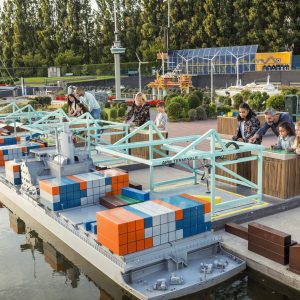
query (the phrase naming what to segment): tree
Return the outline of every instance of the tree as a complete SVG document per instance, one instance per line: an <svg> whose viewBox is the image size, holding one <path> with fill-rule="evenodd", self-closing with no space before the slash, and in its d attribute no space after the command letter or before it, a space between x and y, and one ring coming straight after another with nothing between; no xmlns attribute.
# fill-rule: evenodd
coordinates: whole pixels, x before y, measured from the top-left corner
<svg viewBox="0 0 300 300"><path fill-rule="evenodd" d="M2 58L4 62L7 67L11 67L12 65L13 53L12 49L13 39L13 29L14 9L14 5L12 1L8 0L9 1L5 1L3 5L3 9L1 15L1 22L0 27L2 47L1 49L2 54Z"/></svg>
<svg viewBox="0 0 300 300"><path fill-rule="evenodd" d="M15 15L13 28L14 32L13 37L12 52L13 50L12 65L15 67L23 66L22 57L26 52L26 27L24 20L26 20L26 1L20 0L14 0L15 6Z"/></svg>
<svg viewBox="0 0 300 300"><path fill-rule="evenodd" d="M80 55L76 55L73 50L66 50L65 52L59 53L55 59L55 65L60 66L66 65L70 66L72 65L76 65L80 64L81 60L82 59Z"/></svg>
<svg viewBox="0 0 300 300"><path fill-rule="evenodd" d="M55 40L54 26L53 13L53 8L51 5L49 0L41 0L41 5L38 12L38 15L41 25L38 31L39 45L38 50L39 48L40 55L44 57L46 61L46 65L50 65L53 64L54 58L55 53L56 55L57 49L57 44Z"/></svg>

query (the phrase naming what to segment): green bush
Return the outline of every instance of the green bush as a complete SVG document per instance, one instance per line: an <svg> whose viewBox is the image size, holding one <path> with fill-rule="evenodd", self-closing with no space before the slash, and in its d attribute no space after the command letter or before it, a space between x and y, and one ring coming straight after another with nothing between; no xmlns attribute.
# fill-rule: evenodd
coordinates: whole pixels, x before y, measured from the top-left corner
<svg viewBox="0 0 300 300"><path fill-rule="evenodd" d="M285 86L281 86L281 93L282 95L297 94L299 92L300 92L299 88L295 87Z"/></svg>
<svg viewBox="0 0 300 300"><path fill-rule="evenodd" d="M210 97L206 96L204 96L202 101L202 105L209 105L211 101Z"/></svg>
<svg viewBox="0 0 300 300"><path fill-rule="evenodd" d="M169 104L171 99L180 95L177 93L172 92L172 93L169 94L164 97L164 98L166 105Z"/></svg>
<svg viewBox="0 0 300 300"><path fill-rule="evenodd" d="M66 103L60 108L66 113L68 113L68 103Z"/></svg>
<svg viewBox="0 0 300 300"><path fill-rule="evenodd" d="M252 95L251 91L247 90L242 90L240 94L241 94L245 102L246 102L250 99L251 93Z"/></svg>
<svg viewBox="0 0 300 300"><path fill-rule="evenodd" d="M120 107L126 110L125 111L126 113L128 106L126 104L122 103Z"/></svg>
<svg viewBox="0 0 300 300"><path fill-rule="evenodd" d="M108 120L108 115L106 111L104 110L102 110L101 113L101 119L104 120Z"/></svg>
<svg viewBox="0 0 300 300"><path fill-rule="evenodd" d="M197 96L200 100L201 104L202 104L204 96L203 91L199 90L194 90L192 94Z"/></svg>
<svg viewBox="0 0 300 300"><path fill-rule="evenodd" d="M217 116L217 111L216 104L212 103L211 102L207 108L207 117L210 118L216 118Z"/></svg>
<svg viewBox="0 0 300 300"><path fill-rule="evenodd" d="M116 108L112 108L110 111L110 118L111 120L115 120L118 116L118 110Z"/></svg>
<svg viewBox="0 0 300 300"><path fill-rule="evenodd" d="M30 100L28 103L28 105L30 105L35 109L37 109L39 107L39 103L35 100Z"/></svg>
<svg viewBox="0 0 300 300"><path fill-rule="evenodd" d="M202 102L198 95L195 92L193 93L192 94L188 96L187 100L188 104L188 108L191 109L195 109L202 104Z"/></svg>
<svg viewBox="0 0 300 300"><path fill-rule="evenodd" d="M231 98L227 96L219 96L218 98L218 102L222 104L227 106L231 106Z"/></svg>
<svg viewBox="0 0 300 300"><path fill-rule="evenodd" d="M175 103L179 103L181 105L183 109L188 109L188 103L186 99L183 99L185 98L181 96L178 96L171 98L168 103L168 104Z"/></svg>
<svg viewBox="0 0 300 300"><path fill-rule="evenodd" d="M108 102L105 102L104 107L106 108L110 108L111 106L112 105Z"/></svg>
<svg viewBox="0 0 300 300"><path fill-rule="evenodd" d="M238 109L240 104L244 102L244 100L243 96L239 93L233 96L233 107L236 109Z"/></svg>
<svg viewBox="0 0 300 300"><path fill-rule="evenodd" d="M219 105L217 108L217 114L220 115L222 114L220 113L226 114L231 111L231 107L228 105Z"/></svg>
<svg viewBox="0 0 300 300"><path fill-rule="evenodd" d="M285 109L285 105L284 96L282 95L272 95L266 102L266 107L271 107L275 109L276 110L280 111L284 111Z"/></svg>
<svg viewBox="0 0 300 300"><path fill-rule="evenodd" d="M51 97L34 97L36 98L32 99L42 106L46 106L51 104L51 99L52 101Z"/></svg>
<svg viewBox="0 0 300 300"><path fill-rule="evenodd" d="M170 103L167 108L168 115L171 120L177 120L181 118L182 118L183 114L183 108L181 104L177 102L172 102L174 103Z"/></svg>
<svg viewBox="0 0 300 300"><path fill-rule="evenodd" d="M197 110L195 109L190 109L188 112L188 116L190 121L193 121L197 119Z"/></svg>
<svg viewBox="0 0 300 300"><path fill-rule="evenodd" d="M123 118L125 116L126 110L122 107L120 107L117 112L118 112L118 116L119 118Z"/></svg>
<svg viewBox="0 0 300 300"><path fill-rule="evenodd" d="M251 108L255 111L262 111L265 109L266 101L269 97L264 91L263 95L261 92L254 92L256 93L252 93L249 97L248 103Z"/></svg>
<svg viewBox="0 0 300 300"><path fill-rule="evenodd" d="M197 119L200 120L207 120L207 115L206 110L204 106L200 106L196 108Z"/></svg>

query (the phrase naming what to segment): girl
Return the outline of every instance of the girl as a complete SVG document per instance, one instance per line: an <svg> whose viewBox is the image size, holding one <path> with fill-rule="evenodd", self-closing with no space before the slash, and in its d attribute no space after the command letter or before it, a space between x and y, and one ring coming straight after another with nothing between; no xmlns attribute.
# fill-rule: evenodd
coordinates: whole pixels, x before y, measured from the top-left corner
<svg viewBox="0 0 300 300"><path fill-rule="evenodd" d="M239 113L237 118L238 120L238 126L236 135L231 138L236 141L239 141L248 143L250 138L253 137L260 127L260 123L256 115L247 103L241 103L239 107ZM257 139L256 143L261 143L261 139Z"/></svg>
<svg viewBox="0 0 300 300"><path fill-rule="evenodd" d="M284 150L289 151L289 150L292 146L294 142L295 137L295 133L289 122L284 122L280 124L279 123L278 129L279 135L277 141L275 145L271 145L271 149Z"/></svg>
<svg viewBox="0 0 300 300"><path fill-rule="evenodd" d="M78 103L77 106L77 112L76 116L80 116L86 113L87 111L88 113L88 111L85 105L81 103Z"/></svg>
<svg viewBox="0 0 300 300"><path fill-rule="evenodd" d="M77 116L77 109L78 105L80 102L75 96L74 94L69 94L67 98L68 108L68 114L69 116L73 116L73 117Z"/></svg>
<svg viewBox="0 0 300 300"><path fill-rule="evenodd" d="M292 147L291 147L286 150L293 152L293 150L296 154L300 155L300 121L297 121L295 125L295 139L293 144Z"/></svg>
<svg viewBox="0 0 300 300"><path fill-rule="evenodd" d="M137 127L141 126L145 123L150 120L150 110L149 112L150 107L146 101L147 100L145 94L139 92L136 96L133 104L131 109L127 114L125 118L125 122L129 121L133 116L133 122Z"/></svg>

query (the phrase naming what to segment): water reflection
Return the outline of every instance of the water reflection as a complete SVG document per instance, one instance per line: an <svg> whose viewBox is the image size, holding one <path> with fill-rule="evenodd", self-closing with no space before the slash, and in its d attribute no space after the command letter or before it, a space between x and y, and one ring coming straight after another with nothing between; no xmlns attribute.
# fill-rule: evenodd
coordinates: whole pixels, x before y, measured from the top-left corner
<svg viewBox="0 0 300 300"><path fill-rule="evenodd" d="M12 280L1 282L5 286L0 286L0 299L32 299L55 300L60 299L81 300L85 299L116 300L126 300L130 299L119 286L109 279L101 272L86 261L79 255L29 217L23 218L25 222L17 215L11 211L4 209L0 211L0 226L6 230L5 235L0 229L0 239L4 237L7 241L6 247L3 251L0 244L0 265L2 254L7 255L7 251L14 252L17 244L19 251L10 256L9 264L16 273L21 273L26 279L25 284L17 278L17 274L13 278L17 284L10 284ZM192 300L232 300L236 299L271 300L285 300L300 299L300 293L280 286L273 281L255 272L247 271L215 288L181 298ZM0 269L0 280L6 276L1 276L4 271ZM7 224L2 222L6 214ZM20 291L16 297L16 289ZM4 208L1 201L0 208ZM14 236L19 238L14 240Z"/></svg>

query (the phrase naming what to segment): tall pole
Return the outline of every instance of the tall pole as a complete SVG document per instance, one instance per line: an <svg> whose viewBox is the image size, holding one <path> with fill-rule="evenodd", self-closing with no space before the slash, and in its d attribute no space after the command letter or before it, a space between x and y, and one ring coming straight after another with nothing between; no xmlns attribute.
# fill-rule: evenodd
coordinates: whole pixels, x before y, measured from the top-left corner
<svg viewBox="0 0 300 300"><path fill-rule="evenodd" d="M116 99L120 99L121 97L121 88L120 90L121 84L120 65L120 54L124 53L125 52L125 48L121 48L121 44L118 37L117 17L117 4L116 0L114 0L114 34L115 38L113 46L111 49L112 54L114 54L115 70L115 83L116 95Z"/></svg>
<svg viewBox="0 0 300 300"><path fill-rule="evenodd" d="M213 103L213 71L214 67L213 60L211 60L211 103Z"/></svg>
<svg viewBox="0 0 300 300"><path fill-rule="evenodd" d="M121 94L120 85L121 85L120 80L120 55L118 54L114 54L115 64L115 81L116 95L116 99L120 99L121 98ZM115 33L115 39L114 46L116 47L120 47L120 43L118 39L118 34L117 19L116 4L117 6L116 0L114 2L114 20L115 30L114 35Z"/></svg>
<svg viewBox="0 0 300 300"><path fill-rule="evenodd" d="M142 90L141 75L141 61L139 61L139 72L138 70L139 74L139 92L143 91Z"/></svg>
<svg viewBox="0 0 300 300"><path fill-rule="evenodd" d="M213 73L214 65L213 61L217 55L218 55L220 51L219 51L211 58L206 58L202 57L202 59L204 59L210 62L211 66L211 103L213 103Z"/></svg>
<svg viewBox="0 0 300 300"><path fill-rule="evenodd" d="M167 54L169 50L169 45L170 39L169 41L170 29L170 0L167 0L168 12L168 18L167 33Z"/></svg>

